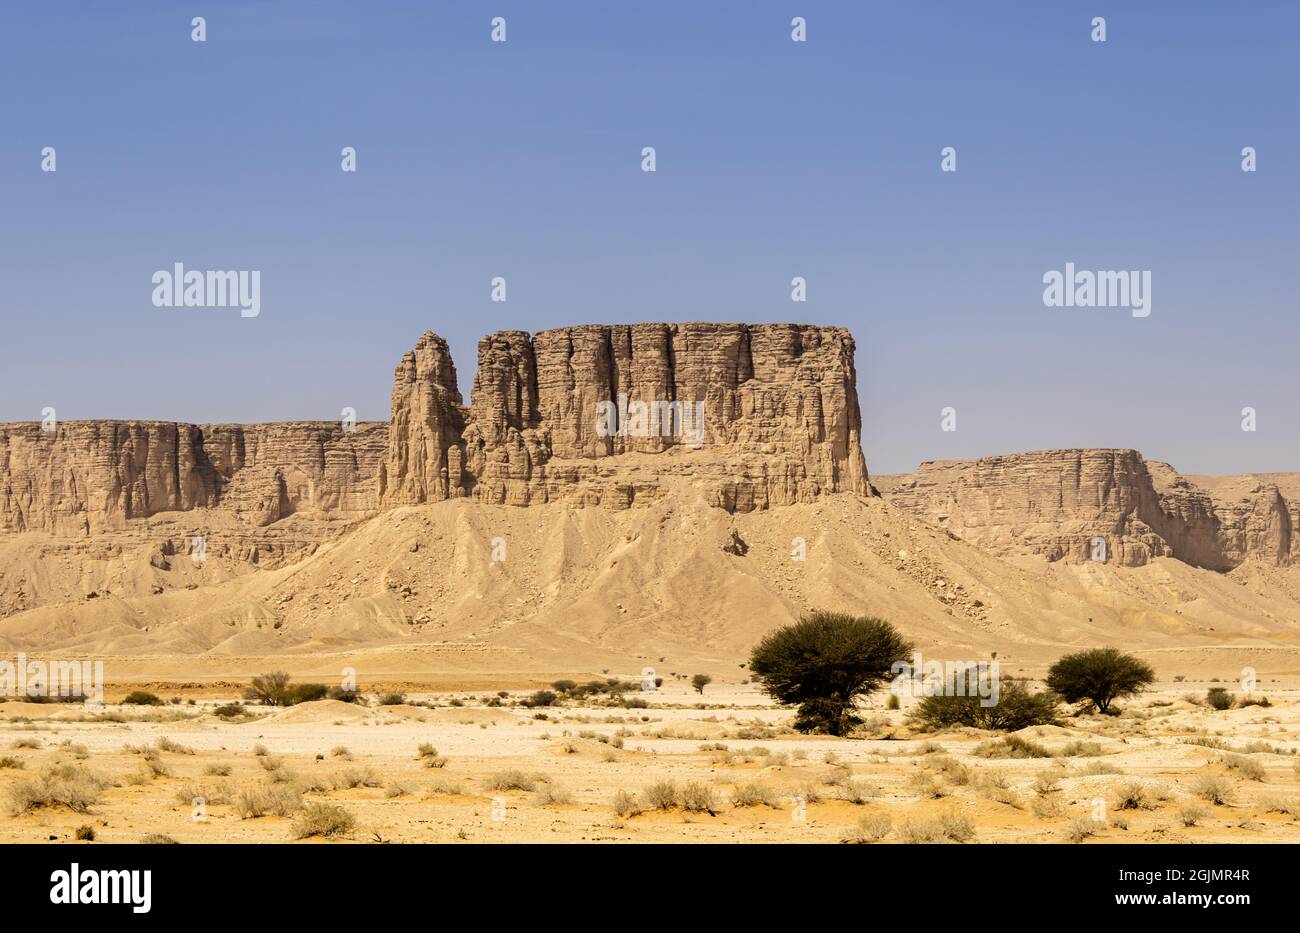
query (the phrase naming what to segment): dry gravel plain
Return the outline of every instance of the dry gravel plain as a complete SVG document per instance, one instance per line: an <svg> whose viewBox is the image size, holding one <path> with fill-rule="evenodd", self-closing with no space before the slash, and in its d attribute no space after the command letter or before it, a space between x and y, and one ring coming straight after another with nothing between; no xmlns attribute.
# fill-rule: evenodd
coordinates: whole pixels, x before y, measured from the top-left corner
<svg viewBox="0 0 1300 933"><path fill-rule="evenodd" d="M920 734L908 725L907 709L888 711L877 693L861 737L835 738L792 733L792 711L775 707L751 685L715 685L700 696L681 683L638 697L647 708L627 708L612 700L534 709L518 705L526 691L499 698L494 691L409 693L406 705L366 706L323 700L284 709L250 707L252 716L227 722L213 711L231 698L200 694L163 707L108 705L96 713L77 705L0 702L0 841L77 843L89 826L96 842L136 842L157 833L181 843L290 842L305 831L302 808L329 802L353 820L334 835L306 837L312 843L675 842L1104 842L1300 842L1300 692L1293 685L1269 690L1270 705L1216 711L1198 703L1209 683L1164 683L1124 705L1122 715L1071 717L1060 726L1025 729L1018 751L975 729ZM14 811L32 802L31 785L53 769L71 781L95 782L89 798Z"/></svg>

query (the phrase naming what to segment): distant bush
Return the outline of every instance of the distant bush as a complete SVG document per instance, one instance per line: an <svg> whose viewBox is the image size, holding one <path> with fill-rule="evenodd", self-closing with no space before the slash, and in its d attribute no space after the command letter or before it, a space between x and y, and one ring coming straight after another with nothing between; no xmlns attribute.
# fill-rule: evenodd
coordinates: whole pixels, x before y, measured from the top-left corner
<svg viewBox="0 0 1300 933"><path fill-rule="evenodd" d="M1009 735L1002 738L995 739L980 743L973 751L974 756L985 758L1012 759L1021 758L1051 758L1051 754L1045 747L1016 735Z"/></svg>
<svg viewBox="0 0 1300 933"><path fill-rule="evenodd" d="M888 814L882 813L873 813L862 816L858 821L855 832L842 841L847 843L866 844L877 842L886 837L892 828L892 821Z"/></svg>
<svg viewBox="0 0 1300 933"><path fill-rule="evenodd" d="M396 692L390 692L381 695L379 698L379 706L403 705L406 703L406 697L404 693Z"/></svg>
<svg viewBox="0 0 1300 933"><path fill-rule="evenodd" d="M233 703L219 706L213 710L214 715L223 718L230 719L245 715L246 711L244 707L241 703Z"/></svg>
<svg viewBox="0 0 1300 933"><path fill-rule="evenodd" d="M1024 681L1006 677L1000 680L996 703L988 705L988 701L977 694L960 696L952 695L935 695L923 697L911 715L914 721L929 730L950 726L966 726L983 729L1015 731L1031 726L1055 724L1058 720L1060 699L1053 691L1031 692Z"/></svg>
<svg viewBox="0 0 1300 933"><path fill-rule="evenodd" d="M37 778L14 782L5 788L9 814L16 816L34 809L43 808L66 807L75 812L85 812L98 801L101 792L108 786L109 782L79 765L66 764L47 768Z"/></svg>
<svg viewBox="0 0 1300 933"><path fill-rule="evenodd" d="M130 692L122 701L125 705L147 705L152 706L163 705L163 700L153 693L146 691L139 690Z"/></svg>
<svg viewBox="0 0 1300 933"><path fill-rule="evenodd" d="M286 705L295 705L299 703L316 701L325 698L328 692L326 685L317 683L305 683L294 685L289 688Z"/></svg>
<svg viewBox="0 0 1300 933"><path fill-rule="evenodd" d="M540 707L548 707L553 705L557 699L556 693L548 690L538 690L532 694L522 702L522 705L529 708Z"/></svg>
<svg viewBox="0 0 1300 933"><path fill-rule="evenodd" d="M712 678L709 674L696 673L691 680L691 684L694 689L702 695L706 686L712 683Z"/></svg>
<svg viewBox="0 0 1300 933"><path fill-rule="evenodd" d="M557 693L563 694L568 693L576 688L577 684L571 680L563 679L555 681L551 684L551 688Z"/></svg>
<svg viewBox="0 0 1300 933"><path fill-rule="evenodd" d="M167 835L161 834L148 834L140 839L140 844L179 844L177 840Z"/></svg>
<svg viewBox="0 0 1300 933"><path fill-rule="evenodd" d="M359 694L357 690L340 687L330 687L326 694L326 698L342 702L351 703L356 703L359 698Z"/></svg>
<svg viewBox="0 0 1300 933"><path fill-rule="evenodd" d="M316 836L329 838L351 832L355 825L355 818L342 807L329 803L309 803L304 808L300 816L294 823L292 828L293 836L300 839Z"/></svg>
<svg viewBox="0 0 1300 933"><path fill-rule="evenodd" d="M75 839L82 841L93 841L96 837L95 829L90 825L86 824L76 828L75 833Z"/></svg>
<svg viewBox="0 0 1300 933"><path fill-rule="evenodd" d="M1208 690L1205 698L1205 702L1214 709L1220 711L1231 709L1234 704L1234 697L1224 687L1213 687Z"/></svg>
<svg viewBox="0 0 1300 933"><path fill-rule="evenodd" d="M275 671L254 676L249 687L244 692L244 698L264 705L277 706L283 706L290 705L290 675L284 671Z"/></svg>
<svg viewBox="0 0 1300 933"><path fill-rule="evenodd" d="M1049 670L1046 680L1047 685L1069 703L1082 703L1085 707L1106 714L1114 700L1138 694L1143 687L1153 682L1155 677L1151 667L1133 656L1124 654L1115 648L1110 647L1079 652L1062 657Z"/></svg>

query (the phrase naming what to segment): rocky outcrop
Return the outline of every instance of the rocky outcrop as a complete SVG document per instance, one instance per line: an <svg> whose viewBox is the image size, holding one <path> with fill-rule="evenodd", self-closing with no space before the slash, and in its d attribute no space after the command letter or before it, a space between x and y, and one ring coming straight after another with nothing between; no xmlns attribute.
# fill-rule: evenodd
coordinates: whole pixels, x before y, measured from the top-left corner
<svg viewBox="0 0 1300 933"><path fill-rule="evenodd" d="M1192 565L1219 571L1230 570L1251 557L1275 564L1289 563L1295 555L1292 534L1300 501L1300 474L1211 478L1179 476L1168 464L1147 461L1135 450L1073 449L924 463L912 474L874 478L888 501L941 525L959 537L1000 555L1035 554L1050 560L1082 561L1095 558L1094 539L1104 539L1106 560L1124 566L1140 566L1158 557L1173 557Z"/></svg>
<svg viewBox="0 0 1300 933"><path fill-rule="evenodd" d="M625 507L639 496L659 494L658 482L638 482L611 469L612 460L654 456L654 472L663 477L689 476L702 487L710 504L735 512L812 500L821 494L845 491L865 495L870 491L861 447L853 339L845 329L807 325L680 324L590 325L539 332L505 331L482 339L465 434L467 491L482 501L523 505L560 499Z"/></svg>
<svg viewBox="0 0 1300 933"><path fill-rule="evenodd" d="M463 474L463 446L464 414L455 368L445 339L426 331L412 350L404 355L395 373L386 459L380 467L378 482L378 502L383 507L441 501L465 493Z"/></svg>
<svg viewBox="0 0 1300 933"><path fill-rule="evenodd" d="M303 422L257 425L200 425L150 421L73 421L59 423L51 433L29 423L0 425L0 532L38 531L77 536L127 528L129 522L165 513L224 508L251 526L263 526L298 512L327 513L336 516L358 516L374 511L375 483L387 433L383 425L363 424L347 431L340 424Z"/></svg>
<svg viewBox="0 0 1300 933"><path fill-rule="evenodd" d="M519 505L555 501L620 508L663 493L663 483L679 478L701 486L709 503L735 512L807 500L831 491L870 492L862 452L851 335L843 329L801 325L647 324L573 327L539 333L504 331L482 339L470 407L463 406L451 355L443 338L426 332L396 368L389 425L305 422L253 425L203 425L149 421L72 421L47 434L38 423L0 425L0 532L42 531L75 537L122 530L153 516L210 509L246 529L265 528L291 516L349 521L392 507L470 496L487 503Z"/></svg>

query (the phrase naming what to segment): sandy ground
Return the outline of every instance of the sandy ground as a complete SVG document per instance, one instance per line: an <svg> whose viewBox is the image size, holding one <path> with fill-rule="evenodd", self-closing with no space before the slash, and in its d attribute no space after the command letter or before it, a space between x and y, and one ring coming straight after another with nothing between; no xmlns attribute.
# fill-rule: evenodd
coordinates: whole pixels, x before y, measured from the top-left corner
<svg viewBox="0 0 1300 933"><path fill-rule="evenodd" d="M991 759L974 752L996 734L965 730L919 735L906 724L906 711L887 711L877 694L862 738L807 737L790 731L791 711L775 707L751 685L713 685L701 696L671 681L641 709L598 703L537 709L519 707L520 693L489 706L497 692L410 694L407 705L378 707L320 701L282 710L255 708L256 719L228 722L216 716L209 690L180 691L196 702L155 708L107 706L101 716L74 705L0 703L0 842L73 842L77 827L90 826L98 842L134 842L158 832L183 843L288 842L294 838L295 814L240 818L238 794L278 781L294 800L337 803L356 819L354 828L330 842L839 842L860 836L863 817L884 844L927 838L945 818L957 837L974 842L1300 842L1300 684L1266 685L1271 706L1215 711L1185 698L1203 696L1210 682L1167 682L1124 705L1122 716L1080 716L1020 733L1053 756ZM87 769L108 783L84 813L57 805L11 814L12 789L58 764ZM706 786L714 812L651 808L647 788L662 781ZM513 770L533 778L534 790L494 789L494 777ZM619 816L613 803L619 791L637 795L643 812ZM1217 777L1223 802L1205 800L1203 784ZM417 753L422 742L436 745L439 768ZM164 736L183 750L156 751ZM745 794L769 801L742 806Z"/></svg>

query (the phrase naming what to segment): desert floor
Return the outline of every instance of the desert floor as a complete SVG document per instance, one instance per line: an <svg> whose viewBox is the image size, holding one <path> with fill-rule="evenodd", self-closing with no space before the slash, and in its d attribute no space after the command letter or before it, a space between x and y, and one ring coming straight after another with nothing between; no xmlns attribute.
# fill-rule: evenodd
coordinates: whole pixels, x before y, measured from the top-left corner
<svg viewBox="0 0 1300 933"><path fill-rule="evenodd" d="M107 705L98 713L77 705L0 702L0 842L75 842L78 827L90 826L98 842L135 842L159 833L182 843L293 841L303 805L330 801L350 813L356 824L328 842L767 842L916 841L1138 843L1142 842L1300 842L1300 687L1267 684L1271 706L1215 711L1199 703L1210 682L1168 682L1124 704L1121 716L1084 716L1018 733L1050 757L991 757L975 750L998 735L968 730L921 734L907 726L907 710L887 711L880 693L871 700L863 738L804 736L790 731L792 711L775 707L751 685L715 685L702 695L671 681L659 693L635 695L647 708L626 708L615 701L532 709L516 705L527 693L410 693L406 705L364 706L324 700L285 709L251 707L253 717L227 722L213 712L225 700L206 688L165 707ZM44 774L59 766L71 781L100 780L98 799L80 811L58 803L14 814L12 804ZM663 809L654 807L655 783L673 782ZM637 796L636 805L615 810L619 792ZM436 756L417 751L424 742L436 747Z"/></svg>

